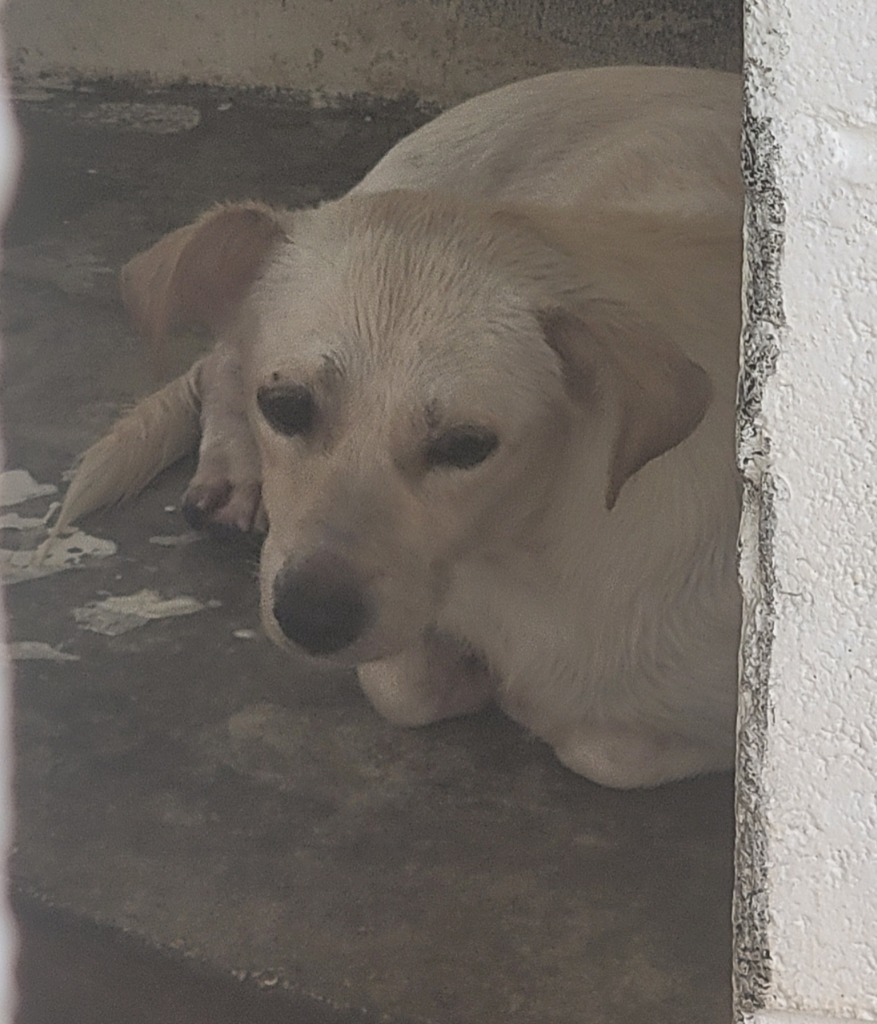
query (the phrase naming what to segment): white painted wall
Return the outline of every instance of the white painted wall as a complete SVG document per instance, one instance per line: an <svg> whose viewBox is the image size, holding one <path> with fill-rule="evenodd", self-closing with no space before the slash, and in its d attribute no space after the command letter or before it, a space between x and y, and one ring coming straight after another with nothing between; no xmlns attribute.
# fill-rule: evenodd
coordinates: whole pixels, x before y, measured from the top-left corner
<svg viewBox="0 0 877 1024"><path fill-rule="evenodd" d="M747 141L750 186L747 245L750 268L740 457L750 483L743 528L743 574L747 612L741 721L743 741L738 778L741 829L736 930L740 1018L758 1024L820 1024L833 1019L877 1021L877 4L868 0L755 0L745 11L748 92Z"/></svg>

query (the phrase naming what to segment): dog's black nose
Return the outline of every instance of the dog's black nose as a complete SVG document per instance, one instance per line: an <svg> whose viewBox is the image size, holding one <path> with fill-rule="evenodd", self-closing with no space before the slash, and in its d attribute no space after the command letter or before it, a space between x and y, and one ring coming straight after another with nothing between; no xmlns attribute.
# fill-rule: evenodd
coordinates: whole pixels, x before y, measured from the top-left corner
<svg viewBox="0 0 877 1024"><path fill-rule="evenodd" d="M297 565L284 567L275 578L273 590L273 614L284 635L312 655L327 655L345 649L359 637L368 623L370 615L360 582L351 566L340 557L327 553L319 553Z"/></svg>

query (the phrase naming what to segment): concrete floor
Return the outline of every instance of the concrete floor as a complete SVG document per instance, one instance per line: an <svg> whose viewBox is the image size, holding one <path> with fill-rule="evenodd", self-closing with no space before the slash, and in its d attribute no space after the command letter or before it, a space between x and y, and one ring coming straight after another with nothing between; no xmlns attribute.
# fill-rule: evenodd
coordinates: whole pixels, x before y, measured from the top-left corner
<svg viewBox="0 0 877 1024"><path fill-rule="evenodd" d="M258 633L253 546L192 538L174 507L191 467L179 465L130 507L91 519L86 532L117 544L109 558L79 553L79 567L8 587L11 641L49 645L17 648L16 674L19 824L11 874L18 890L252 984L287 990L291 1020L458 1024L729 1024L732 780L717 776L637 794L608 792L563 770L549 750L495 712L408 733L379 720L347 674L318 674L274 651ZM287 99L191 90L136 95L96 89L79 93L32 93L18 104L28 152L20 200L9 227L3 319L6 342L3 399L8 467L27 469L38 482L58 485L75 455L107 427L121 405L150 387L146 363L116 301L115 271L126 258L218 199L250 196L293 205L342 192L397 138L424 118L412 104L314 111ZM88 630L83 609L110 596L144 591L195 598L200 610L111 635ZM40 529L6 517L0 539L6 550L36 545ZM26 518L42 514L52 499L46 496L2 511Z"/></svg>

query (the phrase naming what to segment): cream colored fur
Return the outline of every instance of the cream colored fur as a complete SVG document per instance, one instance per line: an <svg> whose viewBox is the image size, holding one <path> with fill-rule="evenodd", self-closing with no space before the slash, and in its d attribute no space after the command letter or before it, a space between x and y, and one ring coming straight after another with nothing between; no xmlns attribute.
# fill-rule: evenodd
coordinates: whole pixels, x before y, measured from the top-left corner
<svg viewBox="0 0 877 1024"><path fill-rule="evenodd" d="M357 666L365 693L387 718L411 726L470 711L491 700L550 744L569 767L607 786L641 786L731 766L739 615L734 555L739 502L733 447L740 276L739 83L730 75L665 69L606 69L546 76L472 100L403 140L349 196L312 211L278 212L253 204L221 208L137 258L126 276L127 302L147 334L161 335L178 322L207 319L219 342L196 373L203 404L201 462L189 496L209 519L246 526L268 517L261 569L263 622L275 641L299 649L301 594L319 594L337 643L319 653L324 662ZM71 517L120 496L193 440L192 386L173 388L182 400L164 428L150 425L135 448L105 440L85 455ZM496 449L467 467L434 463L433 447L472 430L497 439ZM263 396L280 396L281 428L267 419ZM132 412L120 438L147 421L143 405ZM332 596L350 612L337 623Z"/></svg>
<svg viewBox="0 0 877 1024"><path fill-rule="evenodd" d="M142 491L162 470L187 454L197 445L199 437L200 379L204 361L199 361L189 371L139 403L129 414L118 421L111 432L91 447L83 458L72 481L53 529L53 536L67 529L73 522L97 508L129 500Z"/></svg>

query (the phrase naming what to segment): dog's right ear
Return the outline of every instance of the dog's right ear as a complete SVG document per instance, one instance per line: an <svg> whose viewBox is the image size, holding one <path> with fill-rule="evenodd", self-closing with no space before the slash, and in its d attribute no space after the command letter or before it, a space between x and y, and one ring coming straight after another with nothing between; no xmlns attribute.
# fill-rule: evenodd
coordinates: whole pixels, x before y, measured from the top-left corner
<svg viewBox="0 0 877 1024"><path fill-rule="evenodd" d="M545 340L561 357L571 393L580 401L591 401L601 389L600 378L608 382L617 411L617 432L612 446L605 500L606 509L612 509L626 480L653 459L682 442L698 426L712 401L713 387L706 370L686 357L679 347L650 324L640 321L633 310L612 302L593 300L577 315L556 307L540 314Z"/></svg>
<svg viewBox="0 0 877 1024"><path fill-rule="evenodd" d="M257 203L219 205L206 213L194 223L170 233L150 248L129 261L121 271L122 298L130 316L148 341L157 347L176 326L204 326L215 332L232 314L257 276L271 249L286 236L279 215L268 206Z"/></svg>

